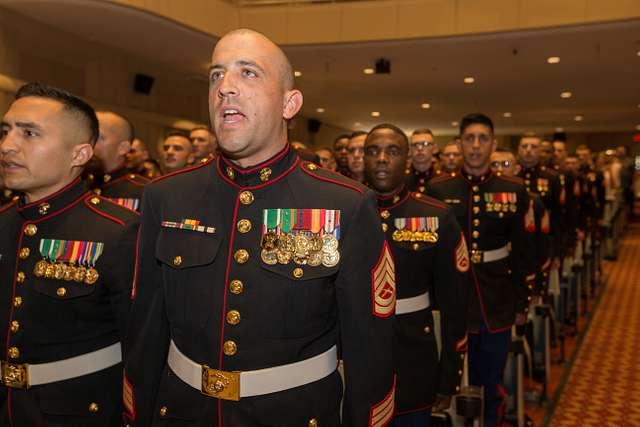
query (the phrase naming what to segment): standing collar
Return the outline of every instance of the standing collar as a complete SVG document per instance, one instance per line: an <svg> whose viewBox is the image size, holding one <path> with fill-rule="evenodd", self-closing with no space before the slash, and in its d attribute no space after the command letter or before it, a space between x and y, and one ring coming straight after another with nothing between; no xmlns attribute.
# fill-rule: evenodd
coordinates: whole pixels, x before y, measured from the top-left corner
<svg viewBox="0 0 640 427"><path fill-rule="evenodd" d="M291 171L299 162L299 158L295 150L291 148L290 144L287 144L281 151L269 159L256 165L245 168L242 168L236 165L224 155L219 156L217 160L217 172L225 180L235 186L241 188L257 187L270 184Z"/></svg>
<svg viewBox="0 0 640 427"><path fill-rule="evenodd" d="M477 176L471 175L462 169L461 168L460 173L465 180L472 184L476 184L481 182L485 182L489 180L492 175L492 172L490 168L485 174Z"/></svg>
<svg viewBox="0 0 640 427"><path fill-rule="evenodd" d="M33 221L51 215L64 209L74 202L81 198L86 191L85 184L78 177L69 184L56 192L44 198L34 202L26 204L24 200L24 196L21 197L18 207L18 211L23 218Z"/></svg>
<svg viewBox="0 0 640 427"><path fill-rule="evenodd" d="M390 209L395 207L404 202L408 198L410 194L406 186L403 183L397 190L392 193L387 195L383 195L379 194L377 196L378 205L379 209Z"/></svg>
<svg viewBox="0 0 640 427"><path fill-rule="evenodd" d="M123 165L123 166L109 173L105 173L103 176L103 181L105 185L107 185L125 176L130 173L128 169Z"/></svg>

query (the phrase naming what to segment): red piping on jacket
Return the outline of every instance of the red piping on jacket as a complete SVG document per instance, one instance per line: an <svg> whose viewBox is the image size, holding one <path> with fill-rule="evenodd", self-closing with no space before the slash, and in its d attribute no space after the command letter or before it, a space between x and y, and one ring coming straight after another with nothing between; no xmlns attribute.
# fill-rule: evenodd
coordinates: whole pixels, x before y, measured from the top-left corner
<svg viewBox="0 0 640 427"><path fill-rule="evenodd" d="M35 201L18 208L19 211L21 211L28 208L44 202L49 200L54 197L64 192L76 184L80 181L80 177L77 177L70 183L50 195L45 197L45 198Z"/></svg>

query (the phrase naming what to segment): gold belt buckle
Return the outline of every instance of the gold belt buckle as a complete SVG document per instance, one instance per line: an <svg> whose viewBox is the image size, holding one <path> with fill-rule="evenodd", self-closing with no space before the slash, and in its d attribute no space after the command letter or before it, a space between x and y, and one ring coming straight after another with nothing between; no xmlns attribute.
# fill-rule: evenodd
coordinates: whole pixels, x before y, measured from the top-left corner
<svg viewBox="0 0 640 427"><path fill-rule="evenodd" d="M0 361L0 367L3 384L8 387L20 389L29 389L28 364L15 364L4 361Z"/></svg>
<svg viewBox="0 0 640 427"><path fill-rule="evenodd" d="M471 255L471 259L472 263L477 264L481 263L482 261L482 252L478 250L472 250Z"/></svg>
<svg viewBox="0 0 640 427"><path fill-rule="evenodd" d="M202 381L201 392L205 395L225 400L239 401L240 397L240 372L230 372L213 369L205 365L202 365Z"/></svg>

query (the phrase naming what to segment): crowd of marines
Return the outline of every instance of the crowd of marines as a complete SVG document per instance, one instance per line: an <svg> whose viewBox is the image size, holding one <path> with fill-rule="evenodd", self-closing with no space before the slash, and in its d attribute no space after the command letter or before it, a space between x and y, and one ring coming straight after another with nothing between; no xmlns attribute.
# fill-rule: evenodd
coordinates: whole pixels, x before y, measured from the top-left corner
<svg viewBox="0 0 640 427"><path fill-rule="evenodd" d="M516 339L529 340L536 356L576 322L582 295L600 282L599 253L625 211L632 171L624 148L594 158L586 145L569 154L565 141L524 135L514 151L497 146L492 119L481 113L463 116L458 138L439 148L430 129L419 129L408 136L394 124L380 124L370 130L336 138L333 147L312 151L287 139L287 123L302 107L302 93L294 88L291 67L284 53L266 37L249 30L235 30L219 40L211 57L209 103L212 130L196 127L190 135L170 134L163 143L165 174L160 176L128 119L114 112L98 111L67 91L32 82L20 88L1 122L0 171L6 199L0 211L0 321L6 326L1 336L0 426L427 426L452 407L466 385L483 387L481 414L457 413L470 420L479 416L487 427L498 425L508 363ZM585 289L572 289L572 274L588 263ZM544 383L545 359L534 357L533 377ZM552 318L553 333L540 340L542 324Z"/></svg>

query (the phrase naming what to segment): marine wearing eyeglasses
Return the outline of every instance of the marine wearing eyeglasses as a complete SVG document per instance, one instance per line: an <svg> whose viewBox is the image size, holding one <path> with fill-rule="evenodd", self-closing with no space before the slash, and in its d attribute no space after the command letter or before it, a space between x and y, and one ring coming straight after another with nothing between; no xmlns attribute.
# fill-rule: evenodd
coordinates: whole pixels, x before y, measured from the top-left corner
<svg viewBox="0 0 640 427"><path fill-rule="evenodd" d="M432 130L424 128L415 130L410 137L410 143L411 163L405 172L407 185L410 191L425 193L427 183L432 177L436 176L439 172L435 167L434 150L436 147Z"/></svg>

